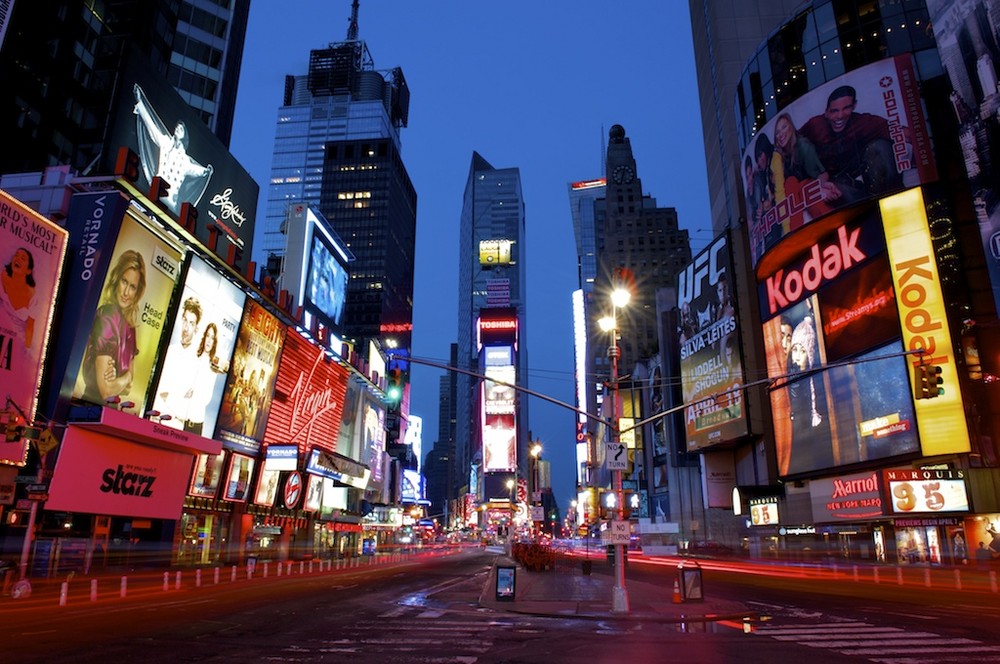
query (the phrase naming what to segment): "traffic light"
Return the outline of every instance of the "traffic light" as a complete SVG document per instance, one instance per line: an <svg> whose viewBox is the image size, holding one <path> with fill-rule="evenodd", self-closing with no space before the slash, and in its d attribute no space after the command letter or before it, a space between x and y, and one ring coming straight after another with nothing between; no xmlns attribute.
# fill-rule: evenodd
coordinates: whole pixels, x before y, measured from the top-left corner
<svg viewBox="0 0 1000 664"><path fill-rule="evenodd" d="M397 403L402 397L404 388L402 374L401 370L397 368L392 368L388 370L387 378L386 397L390 403Z"/></svg>
<svg viewBox="0 0 1000 664"><path fill-rule="evenodd" d="M941 376L942 371L942 367L938 365L924 364L916 364L914 367L914 395L915 399L929 399L944 395L943 380Z"/></svg>

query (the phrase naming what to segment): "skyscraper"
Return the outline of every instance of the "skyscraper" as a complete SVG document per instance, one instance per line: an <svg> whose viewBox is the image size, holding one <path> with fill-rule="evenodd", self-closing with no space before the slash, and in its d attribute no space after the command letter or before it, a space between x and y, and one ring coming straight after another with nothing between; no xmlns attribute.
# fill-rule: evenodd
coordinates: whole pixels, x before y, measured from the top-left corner
<svg viewBox="0 0 1000 664"><path fill-rule="evenodd" d="M459 252L458 367L481 375L488 367L480 343L483 339L476 324L480 317L515 318L515 334L505 336L504 346L511 345L511 362L515 375L512 380L520 387L527 387L527 352L524 342L526 330L526 286L524 253L525 217L519 168L495 168L474 151L465 189L460 224ZM469 469L476 461L488 467L488 460L479 455L482 450L483 413L489 409L481 408L480 381L463 374L458 377L456 411L456 469ZM528 440L526 399L510 395L510 409L516 431L516 462L523 463Z"/></svg>
<svg viewBox="0 0 1000 664"><path fill-rule="evenodd" d="M15 2L0 48L0 75L5 83L0 91L0 124L7 128L0 160L0 172L25 172L63 164L89 176L101 157L107 113L115 90L116 76L127 48L136 48L149 67L169 80L188 104L195 108L220 140L228 147L250 0L235 0L225 6L206 0L94 3L77 0L60 0L56 2Z"/></svg>
<svg viewBox="0 0 1000 664"><path fill-rule="evenodd" d="M366 43L358 38L356 1L346 40L311 52L308 74L286 77L284 102L278 113L271 177L263 223L258 225L254 260L279 281L286 241L283 225L289 203L304 202L320 210L355 258L350 267L344 319L344 334L356 340L378 339L385 345L408 349L412 319L413 278L416 214L416 195L400 154L400 128L407 124L409 92L401 70L396 68L387 73L376 71Z"/></svg>

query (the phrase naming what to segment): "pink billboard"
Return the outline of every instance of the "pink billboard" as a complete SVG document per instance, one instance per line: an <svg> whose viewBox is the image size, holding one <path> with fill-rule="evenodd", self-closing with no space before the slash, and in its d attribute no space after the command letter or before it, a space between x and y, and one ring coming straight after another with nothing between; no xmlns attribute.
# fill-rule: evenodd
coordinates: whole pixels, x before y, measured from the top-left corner
<svg viewBox="0 0 1000 664"><path fill-rule="evenodd" d="M46 510L175 520L180 518L184 499L187 492L195 455L138 444L83 427L70 425L64 437L49 490Z"/></svg>

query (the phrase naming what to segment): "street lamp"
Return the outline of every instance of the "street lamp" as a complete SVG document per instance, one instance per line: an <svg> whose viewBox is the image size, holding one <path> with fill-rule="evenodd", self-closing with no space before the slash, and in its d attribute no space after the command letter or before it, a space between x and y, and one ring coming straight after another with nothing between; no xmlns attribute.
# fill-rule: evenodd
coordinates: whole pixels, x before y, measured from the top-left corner
<svg viewBox="0 0 1000 664"><path fill-rule="evenodd" d="M612 307L612 316L600 319L598 323L602 330L611 333L611 344L608 351L610 362L610 391L611 401L609 418L610 422L610 442L620 444L618 414L618 364L621 352L617 342L618 334L617 311L628 304L631 294L626 288L616 287L611 295ZM615 544L615 584L612 591L612 613L629 613L629 603L625 580L624 568L625 544ZM624 521L622 479L621 470L616 468L613 472L613 488L616 498L616 516L618 521Z"/></svg>
<svg viewBox="0 0 1000 664"><path fill-rule="evenodd" d="M537 500L540 504L541 499L540 494L539 469L538 465L540 456L543 449L541 443L535 442L529 451L531 463L531 472L530 476L531 484L531 489L529 493L529 505L535 505ZM534 521L532 520L529 525L534 532Z"/></svg>
<svg viewBox="0 0 1000 664"><path fill-rule="evenodd" d="M510 518L507 527L505 546L507 556L511 555L512 551L512 538L514 530L514 517L516 509L514 490L516 483L514 479L508 479L505 486L508 488L511 507Z"/></svg>

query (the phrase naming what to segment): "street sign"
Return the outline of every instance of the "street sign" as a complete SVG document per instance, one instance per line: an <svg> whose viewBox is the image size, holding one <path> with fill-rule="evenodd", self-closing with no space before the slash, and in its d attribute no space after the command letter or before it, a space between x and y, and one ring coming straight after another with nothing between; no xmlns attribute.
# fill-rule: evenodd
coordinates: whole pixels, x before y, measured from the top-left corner
<svg viewBox="0 0 1000 664"><path fill-rule="evenodd" d="M628 545L630 540L630 521L610 521L607 533L607 543L615 545Z"/></svg>
<svg viewBox="0 0 1000 664"><path fill-rule="evenodd" d="M626 446L620 442L606 442L605 467L609 470L627 470L628 466L628 458Z"/></svg>

